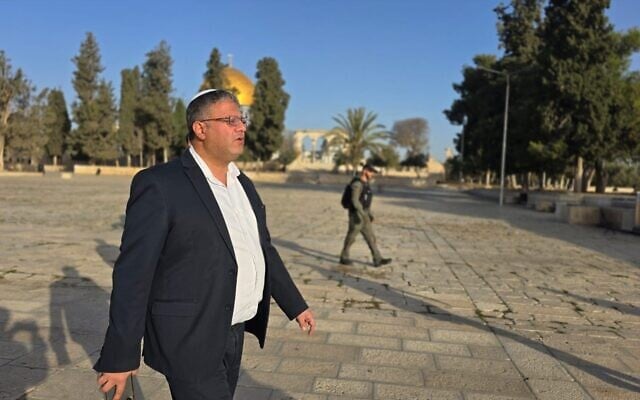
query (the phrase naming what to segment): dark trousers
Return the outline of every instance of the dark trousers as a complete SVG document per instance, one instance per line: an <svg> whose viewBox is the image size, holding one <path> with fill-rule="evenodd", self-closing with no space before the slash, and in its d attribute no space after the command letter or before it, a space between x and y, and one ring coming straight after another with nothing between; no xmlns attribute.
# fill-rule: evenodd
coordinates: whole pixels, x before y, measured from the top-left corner
<svg viewBox="0 0 640 400"><path fill-rule="evenodd" d="M167 378L173 400L232 400L238 380L242 355L244 336L244 323L240 323L232 326L228 336L224 356L215 375L199 382L188 382L181 380L168 377Z"/></svg>

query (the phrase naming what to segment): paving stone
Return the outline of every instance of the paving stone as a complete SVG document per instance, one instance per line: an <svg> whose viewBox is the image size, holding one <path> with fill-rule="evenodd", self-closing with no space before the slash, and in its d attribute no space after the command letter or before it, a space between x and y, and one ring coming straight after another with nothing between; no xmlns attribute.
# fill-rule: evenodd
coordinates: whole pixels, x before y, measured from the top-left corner
<svg viewBox="0 0 640 400"><path fill-rule="evenodd" d="M477 374L482 374L499 376L507 378L521 378L519 373L510 361L502 361L482 359L477 359L466 357L456 357L440 355L435 355L436 366L440 370L446 371L469 372Z"/></svg>
<svg viewBox="0 0 640 400"><path fill-rule="evenodd" d="M371 336L359 334L351 334L331 333L328 338L327 343L332 344L336 344L363 347L395 349L399 350L401 347L401 341L399 338L395 338L375 336Z"/></svg>
<svg viewBox="0 0 640 400"><path fill-rule="evenodd" d="M278 368L277 372L285 374L289 373L292 374L298 374L327 377L337 377L340 364L335 362L304 359L284 358Z"/></svg>
<svg viewBox="0 0 640 400"><path fill-rule="evenodd" d="M483 332L472 332L448 330L434 329L430 331L431 333L431 337L432 341L466 344L485 345L489 346L494 345L498 345L499 343L493 333Z"/></svg>
<svg viewBox="0 0 640 400"><path fill-rule="evenodd" d="M250 387L275 388L286 391L306 392L310 392L314 380L313 376L274 373L270 372L252 371L243 371L239 379L238 384L240 386Z"/></svg>
<svg viewBox="0 0 640 400"><path fill-rule="evenodd" d="M577 383L572 382L548 380L532 379L527 382L533 390L537 398L541 400L569 400L590 399L590 397Z"/></svg>
<svg viewBox="0 0 640 400"><path fill-rule="evenodd" d="M356 398L369 398L373 390L373 384L369 382L358 381L342 379L320 378L316 378L313 388L314 392L319 393L343 396L350 396Z"/></svg>
<svg viewBox="0 0 640 400"><path fill-rule="evenodd" d="M467 346L464 345L434 342L405 339L402 342L402 346L404 350L419 352L438 353L443 354L465 356L472 356Z"/></svg>
<svg viewBox="0 0 640 400"><path fill-rule="evenodd" d="M392 367L388 367L376 365L348 364L341 365L338 377L342 379L350 379L368 381L393 383L405 385L422 386L423 382L422 371L419 369L412 369Z"/></svg>
<svg viewBox="0 0 640 400"><path fill-rule="evenodd" d="M282 360L279 356L266 355L262 355L258 353L248 354L244 353L242 357L241 365L242 369L247 370L254 370L266 372L272 372L276 370Z"/></svg>
<svg viewBox="0 0 640 400"><path fill-rule="evenodd" d="M472 345L468 345L468 349L469 348L473 357L478 358L482 358L500 360L509 360L510 358L504 349L504 348L496 346L488 346Z"/></svg>
<svg viewBox="0 0 640 400"><path fill-rule="evenodd" d="M418 367L428 369L435 369L434 360L432 354L424 353L375 349L363 348L361 354L360 361L366 364L381 365L401 365L407 367Z"/></svg>
<svg viewBox="0 0 640 400"><path fill-rule="evenodd" d="M529 389L522 379L516 378L507 378L482 374L475 374L467 372L462 373L453 371L425 371L425 386L429 388L481 392L505 396L526 396L531 394Z"/></svg>
<svg viewBox="0 0 640 400"><path fill-rule="evenodd" d="M387 324L366 323L362 322L358 324L357 333L366 335L385 336L398 338L429 339L429 333L427 329L412 327L399 326Z"/></svg>
<svg viewBox="0 0 640 400"><path fill-rule="evenodd" d="M375 395L375 399L386 400L463 400L462 394L456 391L436 390L428 388L419 388L387 384L375 384L374 387Z"/></svg>
<svg viewBox="0 0 640 400"><path fill-rule="evenodd" d="M536 398L533 395L524 397L520 396L515 397L511 396L500 396L492 394L475 393L466 392L464 395L465 400L532 400Z"/></svg>
<svg viewBox="0 0 640 400"><path fill-rule="evenodd" d="M290 342L292 343L284 343L280 352L279 355L284 357L301 358L307 358L343 362L355 360L358 352L357 348L349 346L320 344L307 344Z"/></svg>

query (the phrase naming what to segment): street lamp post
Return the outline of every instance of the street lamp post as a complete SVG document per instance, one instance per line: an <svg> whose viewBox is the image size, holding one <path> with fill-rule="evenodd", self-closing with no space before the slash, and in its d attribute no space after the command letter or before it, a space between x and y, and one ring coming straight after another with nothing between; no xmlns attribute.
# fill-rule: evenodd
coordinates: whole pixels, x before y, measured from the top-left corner
<svg viewBox="0 0 640 400"><path fill-rule="evenodd" d="M504 203L504 195L505 177L504 179L505 172L506 156L507 138L508 116L509 103L510 83L510 76L508 72L504 71L499 71L481 66L477 66L477 69L483 70L487 72L505 76L506 80L506 85L505 104L503 126L503 137L501 157L501 165L500 188L499 206L502 207Z"/></svg>

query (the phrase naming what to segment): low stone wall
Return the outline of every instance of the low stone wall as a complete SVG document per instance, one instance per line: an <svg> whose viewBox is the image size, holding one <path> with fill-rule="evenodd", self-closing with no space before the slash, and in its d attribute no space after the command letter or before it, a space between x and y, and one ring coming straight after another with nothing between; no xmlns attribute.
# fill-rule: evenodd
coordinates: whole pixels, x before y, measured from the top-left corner
<svg viewBox="0 0 640 400"><path fill-rule="evenodd" d="M557 219L573 224L592 225L600 225L612 229L624 231L636 231L636 196L622 194L618 195L586 193L556 192L529 192L527 198L527 207L541 211L554 212Z"/></svg>
<svg viewBox="0 0 640 400"><path fill-rule="evenodd" d="M126 167L122 166L118 167L114 166L90 165L80 165L76 164L73 168L74 174L83 175L109 175L128 176L132 176L144 168L137 167Z"/></svg>

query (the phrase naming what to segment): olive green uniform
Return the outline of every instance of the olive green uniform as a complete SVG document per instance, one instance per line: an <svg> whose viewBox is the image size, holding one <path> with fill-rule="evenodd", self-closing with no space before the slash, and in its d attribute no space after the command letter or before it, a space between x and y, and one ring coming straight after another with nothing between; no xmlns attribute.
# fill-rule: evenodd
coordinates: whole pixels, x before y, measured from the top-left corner
<svg viewBox="0 0 640 400"><path fill-rule="evenodd" d="M365 197L372 195L368 185L358 179L351 182L351 201L352 207L349 208L349 218L348 231L344 242L344 246L341 255L341 259L345 260L349 260L349 249L355 241L357 234L361 232L372 253L374 264L377 264L382 258L376 244L376 239L374 234L372 225L373 217L369 207L365 208L362 203L363 190ZM372 200L369 198L364 201L365 204L370 205Z"/></svg>

